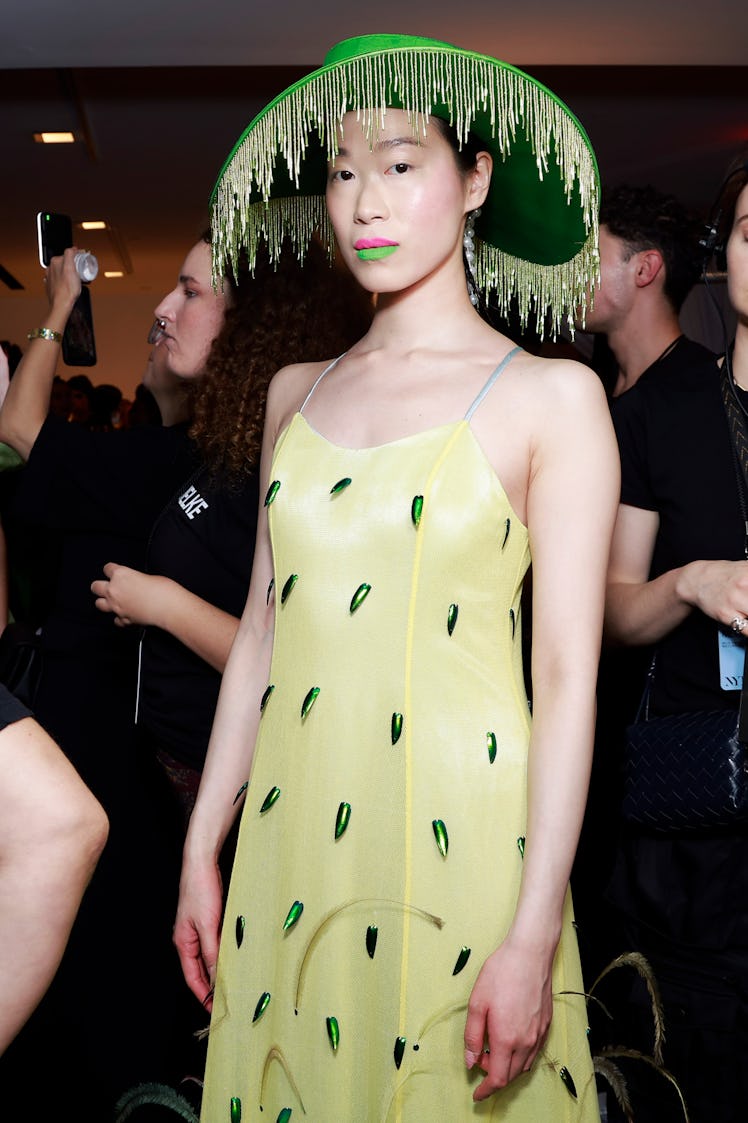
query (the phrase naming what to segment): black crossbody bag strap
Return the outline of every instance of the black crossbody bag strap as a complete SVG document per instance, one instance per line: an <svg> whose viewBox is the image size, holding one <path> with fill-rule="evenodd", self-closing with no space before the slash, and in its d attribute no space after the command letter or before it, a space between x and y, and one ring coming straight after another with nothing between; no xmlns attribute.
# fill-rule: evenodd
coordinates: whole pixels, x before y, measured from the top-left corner
<svg viewBox="0 0 748 1123"><path fill-rule="evenodd" d="M746 498L746 489L748 485L748 430L742 407L733 390L725 364L721 373L721 388L723 403L731 435L734 466L735 466L738 497L744 524L744 553L748 558L748 502Z"/></svg>
<svg viewBox="0 0 748 1123"><path fill-rule="evenodd" d="M748 500L745 495L748 485L748 429L742 407L731 384L726 362L721 370L721 386L722 398L730 432L738 496L744 530L744 554L748 560ZM748 743L748 702L746 695L748 684L744 675L739 712L738 735L741 742Z"/></svg>

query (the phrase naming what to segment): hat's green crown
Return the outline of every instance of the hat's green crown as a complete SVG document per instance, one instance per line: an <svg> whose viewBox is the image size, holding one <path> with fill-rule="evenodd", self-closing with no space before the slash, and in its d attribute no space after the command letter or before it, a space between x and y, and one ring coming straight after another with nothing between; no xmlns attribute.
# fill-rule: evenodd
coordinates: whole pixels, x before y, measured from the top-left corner
<svg viewBox="0 0 748 1123"><path fill-rule="evenodd" d="M457 47L441 41L425 37L405 35L383 34L370 34L362 36L348 38L334 45L327 53L324 60L324 67L337 65L365 55L405 49L414 50L434 49L460 51Z"/></svg>
<svg viewBox="0 0 748 1123"><path fill-rule="evenodd" d="M213 194L214 270L218 275L229 260L235 269L240 247L246 247L252 261L259 241L266 240L272 257L278 257L283 239L289 235L300 258L315 231L331 246L333 238L324 203L326 162L336 154L338 130L345 112L355 111L373 144L385 107L405 109L416 131L433 114L451 123L461 144L471 132L493 156L494 168L490 192L477 225L476 282L486 291L497 291L504 312L515 295L523 323L533 308L541 317L547 308L552 309L554 334L563 314L582 302L597 273L597 215L599 186L594 155L584 130L565 105L538 82L509 64L424 37L376 34L344 40L329 51L323 66L279 95L252 121L225 163Z"/></svg>

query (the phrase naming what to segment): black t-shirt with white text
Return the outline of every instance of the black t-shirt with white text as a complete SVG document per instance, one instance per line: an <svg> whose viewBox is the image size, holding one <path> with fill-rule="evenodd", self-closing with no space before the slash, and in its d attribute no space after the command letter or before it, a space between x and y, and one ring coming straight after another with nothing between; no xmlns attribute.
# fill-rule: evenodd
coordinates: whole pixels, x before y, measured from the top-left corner
<svg viewBox="0 0 748 1123"><path fill-rule="evenodd" d="M241 616L246 600L253 559L258 507L258 479L254 472L238 482L213 479L207 468L200 468L179 487L155 524L148 547L147 572L171 578L198 597L236 617ZM200 770L203 766L222 675L173 636L158 628L148 627L143 636L137 721L150 739L180 761Z"/></svg>
<svg viewBox="0 0 748 1123"><path fill-rule="evenodd" d="M41 427L26 465L17 471L17 480L7 513L10 555L26 527L42 527L51 538L44 557L34 560L48 569L49 603L43 619L43 649L63 657L85 657L98 663L116 657L134 659L137 629L116 629L109 614L97 611L89 584L103 576L103 566L109 561L143 570L147 537L157 516L180 481L195 469L196 455L184 424L171 427L151 426L115 432L91 432L75 424L50 416Z"/></svg>

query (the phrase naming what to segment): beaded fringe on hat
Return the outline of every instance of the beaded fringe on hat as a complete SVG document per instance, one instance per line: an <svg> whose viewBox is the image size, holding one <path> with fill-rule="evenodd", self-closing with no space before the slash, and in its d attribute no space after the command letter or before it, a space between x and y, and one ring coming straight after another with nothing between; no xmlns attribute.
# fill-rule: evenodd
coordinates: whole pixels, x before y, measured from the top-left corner
<svg viewBox="0 0 748 1123"><path fill-rule="evenodd" d="M520 127L532 146L539 179L546 177L553 149L568 203L577 184L587 238L569 261L551 265L539 264L508 254L476 237L475 283L487 296L495 292L501 312L507 314L515 295L523 328L531 311L536 311L539 330L548 309L554 337L565 315L570 327L574 309L583 302L598 273L597 229L598 187L594 159L581 131L564 107L549 93L513 68L479 56L441 50L408 49L364 55L325 70L277 98L245 131L227 161L212 196L214 279L218 279L229 264L235 272L242 247L253 263L258 244L265 240L272 260L278 259L284 237L289 237L300 261L315 233L333 253L333 235L322 194L271 198L274 170L279 154L284 157L291 182L297 186L310 134L322 136L328 160L337 154L338 130L345 112L355 111L372 146L375 142L385 114L382 107L400 101L416 134L424 129L435 105L447 106L460 144L466 141L477 112L489 115L493 137L505 159L511 156L512 144Z"/></svg>

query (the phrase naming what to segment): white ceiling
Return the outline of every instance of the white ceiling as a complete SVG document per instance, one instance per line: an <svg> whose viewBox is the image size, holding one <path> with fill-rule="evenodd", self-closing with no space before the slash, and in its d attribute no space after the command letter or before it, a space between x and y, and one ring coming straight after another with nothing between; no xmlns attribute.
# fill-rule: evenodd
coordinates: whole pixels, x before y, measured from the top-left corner
<svg viewBox="0 0 748 1123"><path fill-rule="evenodd" d="M467 0L379 0L375 10L350 0L275 0L270 4L253 0L67 0L0 0L0 264L25 287L14 293L0 281L0 337L22 340L34 314L27 302L42 299L41 273L36 255L35 214L40 208L68 212L74 219L105 218L114 233L86 237L105 269L124 263L130 270L123 281L96 281L92 290L100 347L101 382L108 355L120 358L125 344L105 327L128 309L142 345L142 320L172 281L186 249L205 225L211 185L233 141L263 104L300 75L320 64L328 47L342 37L383 29L435 36L500 57L527 69L566 100L585 126L596 149L604 182L648 182L681 196L689 204L707 209L731 156L748 145L748 2L741 0L633 0L527 0L513 4ZM53 148L32 143L32 133L42 129L73 129L81 143Z"/></svg>

